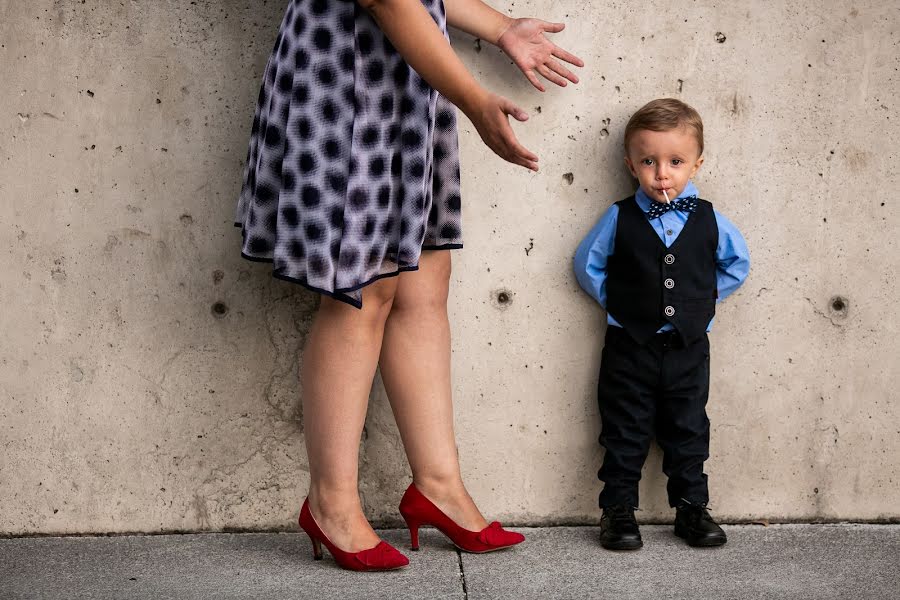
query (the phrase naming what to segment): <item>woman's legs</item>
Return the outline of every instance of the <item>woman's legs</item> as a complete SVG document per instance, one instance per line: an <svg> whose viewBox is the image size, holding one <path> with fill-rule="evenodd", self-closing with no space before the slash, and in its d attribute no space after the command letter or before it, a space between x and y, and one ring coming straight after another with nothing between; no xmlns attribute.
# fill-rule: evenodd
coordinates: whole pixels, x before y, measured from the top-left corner
<svg viewBox="0 0 900 600"><path fill-rule="evenodd" d="M358 309L323 296L321 304L304 349L301 372L304 428L310 471L309 501L312 514L333 543L345 551L354 552L375 546L379 540L363 513L358 492L358 455L369 395L381 347L385 324L399 281L395 276L374 283L363 289L363 309Z"/></svg>
<svg viewBox="0 0 900 600"><path fill-rule="evenodd" d="M488 525L462 485L453 428L450 371L450 334L446 308L450 271L450 251L435 251L422 253L419 270L377 282L363 289L363 309L359 310L324 296L305 347L301 372L304 426L310 471L309 507L321 528L338 547L350 553L375 546L379 539L362 512L358 491L358 454L369 394L379 354L383 378L412 469L414 480L419 489L461 526L476 531Z"/></svg>
<svg viewBox="0 0 900 600"><path fill-rule="evenodd" d="M450 370L450 331L447 308L451 260L449 251L425 251L421 256L419 270L402 274L385 327L380 360L381 373L403 441L417 487L452 519L465 528L478 531L486 527L487 523L468 494L462 482L454 434Z"/></svg>

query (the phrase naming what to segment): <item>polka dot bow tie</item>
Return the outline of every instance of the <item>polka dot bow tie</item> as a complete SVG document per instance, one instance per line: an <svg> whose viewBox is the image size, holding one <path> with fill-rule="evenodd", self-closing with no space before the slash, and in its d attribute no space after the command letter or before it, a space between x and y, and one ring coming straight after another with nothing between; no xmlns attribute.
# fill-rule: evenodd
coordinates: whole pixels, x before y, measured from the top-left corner
<svg viewBox="0 0 900 600"><path fill-rule="evenodd" d="M694 212L698 205L696 196L687 197L676 199L668 203L654 201L647 212L648 219L657 218L671 210L679 210L685 212Z"/></svg>

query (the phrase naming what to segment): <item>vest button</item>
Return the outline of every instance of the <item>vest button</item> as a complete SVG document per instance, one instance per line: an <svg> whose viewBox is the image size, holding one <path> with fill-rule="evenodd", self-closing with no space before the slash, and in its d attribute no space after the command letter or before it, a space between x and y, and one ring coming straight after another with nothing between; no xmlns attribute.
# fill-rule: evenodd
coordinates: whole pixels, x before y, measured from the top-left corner
<svg viewBox="0 0 900 600"><path fill-rule="evenodd" d="M675 312L675 308L670 305L665 307L664 312L666 316L670 317L674 316Z"/></svg>
<svg viewBox="0 0 900 600"><path fill-rule="evenodd" d="M675 256L672 254L666 254L664 257L664 263L668 265L672 265L675 261Z"/></svg>
<svg viewBox="0 0 900 600"><path fill-rule="evenodd" d="M668 278L664 280L664 285L667 289L671 289L674 288L675 283L673 279L669 278Z"/></svg>

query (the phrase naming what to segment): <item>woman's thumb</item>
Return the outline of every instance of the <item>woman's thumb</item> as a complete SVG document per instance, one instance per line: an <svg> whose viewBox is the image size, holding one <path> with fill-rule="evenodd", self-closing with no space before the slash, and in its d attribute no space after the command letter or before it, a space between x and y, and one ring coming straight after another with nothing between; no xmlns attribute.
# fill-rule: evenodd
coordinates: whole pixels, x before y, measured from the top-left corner
<svg viewBox="0 0 900 600"><path fill-rule="evenodd" d="M565 24L561 23L554 23L542 21L541 24L544 30L544 31L552 33L557 33L561 31L565 28Z"/></svg>
<svg viewBox="0 0 900 600"><path fill-rule="evenodd" d="M525 111L507 99L504 98L501 105L503 111L514 118L518 121L523 122L528 120L529 116Z"/></svg>

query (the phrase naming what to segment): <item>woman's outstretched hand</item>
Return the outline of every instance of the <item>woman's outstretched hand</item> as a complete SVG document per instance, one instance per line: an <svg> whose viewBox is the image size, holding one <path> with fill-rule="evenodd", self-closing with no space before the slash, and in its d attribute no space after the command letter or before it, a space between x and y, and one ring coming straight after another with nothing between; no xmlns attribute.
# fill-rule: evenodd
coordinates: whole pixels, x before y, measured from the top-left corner
<svg viewBox="0 0 900 600"><path fill-rule="evenodd" d="M509 115L519 121L526 121L528 117L527 113L507 99L495 94L488 92L472 104L465 112L476 128L483 141L492 151L505 160L514 164L520 165L533 171L538 171L538 157L519 143L513 131L509 121Z"/></svg>
<svg viewBox="0 0 900 600"><path fill-rule="evenodd" d="M566 68L559 60L564 61L578 67L584 67L583 61L574 55L557 46L546 37L544 33L556 33L562 31L566 25L559 23L551 23L532 18L512 19L509 26L498 38L497 46L507 54L522 71L535 88L542 92L546 90L537 76L537 74L562 87L567 86L567 80L578 84L578 77Z"/></svg>

